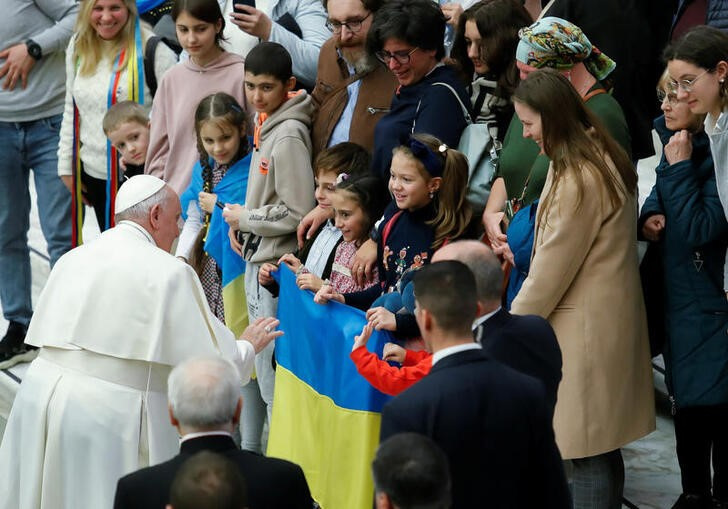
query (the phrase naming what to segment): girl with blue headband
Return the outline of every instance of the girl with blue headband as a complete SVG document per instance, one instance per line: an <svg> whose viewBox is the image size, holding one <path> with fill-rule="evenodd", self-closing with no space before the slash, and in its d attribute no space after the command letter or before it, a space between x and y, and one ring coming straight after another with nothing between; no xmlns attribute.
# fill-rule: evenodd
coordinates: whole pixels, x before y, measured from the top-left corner
<svg viewBox="0 0 728 509"><path fill-rule="evenodd" d="M410 273L428 263L434 251L446 243L463 236L470 225L472 213L466 198L468 171L467 160L463 154L449 147L430 135L420 134L413 136L393 151L388 187L393 199L374 229L377 245L377 263L381 284L363 291L341 294L329 288L317 293L317 301L322 303L332 299L367 311L367 317L376 330L384 329L392 331L403 337L417 337L419 333L404 282L409 280Z"/></svg>

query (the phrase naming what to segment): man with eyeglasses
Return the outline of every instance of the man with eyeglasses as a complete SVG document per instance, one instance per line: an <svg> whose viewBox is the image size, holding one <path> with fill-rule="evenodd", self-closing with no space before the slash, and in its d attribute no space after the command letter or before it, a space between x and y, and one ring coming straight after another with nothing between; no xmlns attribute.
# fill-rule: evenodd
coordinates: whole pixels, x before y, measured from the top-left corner
<svg viewBox="0 0 728 509"><path fill-rule="evenodd" d="M332 37L322 46L318 64L317 83L312 95L317 107L312 131L313 151L314 156L326 148L345 141L356 142L371 151L373 147L374 129L380 118L389 111L389 105L396 86L396 81L390 72L371 55L367 53L365 46L368 32L375 12L383 4L383 0L329 0L327 25L332 32Z"/></svg>

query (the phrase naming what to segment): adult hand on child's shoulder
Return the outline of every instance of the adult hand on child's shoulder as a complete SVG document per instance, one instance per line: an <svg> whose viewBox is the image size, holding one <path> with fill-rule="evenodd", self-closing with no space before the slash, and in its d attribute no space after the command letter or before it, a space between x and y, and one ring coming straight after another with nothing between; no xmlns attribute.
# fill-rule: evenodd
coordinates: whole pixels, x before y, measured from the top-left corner
<svg viewBox="0 0 728 509"><path fill-rule="evenodd" d="M308 240L325 221L333 218L332 211L318 206L315 206L299 223L297 230L297 238L299 248L302 248L306 240Z"/></svg>

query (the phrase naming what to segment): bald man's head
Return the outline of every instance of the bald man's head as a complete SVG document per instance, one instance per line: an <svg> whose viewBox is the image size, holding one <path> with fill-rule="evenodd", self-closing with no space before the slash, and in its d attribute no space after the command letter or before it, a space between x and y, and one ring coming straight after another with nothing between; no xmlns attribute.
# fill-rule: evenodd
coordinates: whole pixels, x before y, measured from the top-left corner
<svg viewBox="0 0 728 509"><path fill-rule="evenodd" d="M436 251L431 261L457 260L465 264L474 273L477 287L478 300L484 304L488 302L500 302L503 282L503 275L500 261L490 248L480 241L472 240L463 240L448 244Z"/></svg>

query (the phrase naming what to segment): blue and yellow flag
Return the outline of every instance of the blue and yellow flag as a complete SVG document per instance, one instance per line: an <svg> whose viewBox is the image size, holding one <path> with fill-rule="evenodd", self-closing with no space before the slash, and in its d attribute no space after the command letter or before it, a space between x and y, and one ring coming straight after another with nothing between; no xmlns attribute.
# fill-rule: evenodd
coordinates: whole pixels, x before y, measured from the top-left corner
<svg viewBox="0 0 728 509"><path fill-rule="evenodd" d="M270 429L267 455L294 461L303 468L314 499L325 509L372 509L373 487L371 464L378 443L382 407L390 398L372 387L358 372L349 356L355 335L359 334L366 322L364 312L336 302L325 305L314 304L311 292L298 289L292 272L283 265L276 275L280 285L278 309L279 328L286 333L276 341L276 376L272 424ZM389 336L375 331L369 341L369 347L380 354Z"/></svg>
<svg viewBox="0 0 728 509"><path fill-rule="evenodd" d="M226 325L238 338L248 325L248 313L244 283L245 262L242 257L232 250L228 236L229 227L222 217L222 210L215 206L210 218L204 250L214 259L221 271L223 298ZM251 152L230 167L221 180L213 189L219 202L244 204L246 194ZM190 185L180 198L184 219L186 219L187 207L191 201L197 202L199 193L203 188L202 169L198 161L193 170Z"/></svg>

